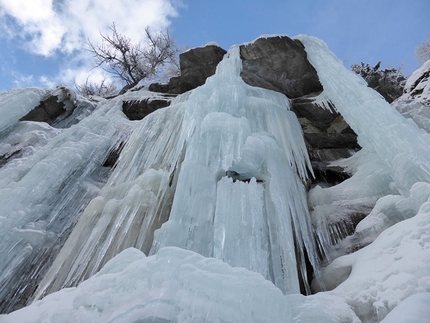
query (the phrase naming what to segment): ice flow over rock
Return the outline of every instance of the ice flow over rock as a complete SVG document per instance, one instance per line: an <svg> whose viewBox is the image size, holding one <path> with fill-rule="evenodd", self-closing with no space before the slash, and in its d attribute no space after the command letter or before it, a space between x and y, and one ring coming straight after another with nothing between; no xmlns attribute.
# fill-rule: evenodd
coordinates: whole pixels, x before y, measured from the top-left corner
<svg viewBox="0 0 430 323"><path fill-rule="evenodd" d="M301 129L286 97L278 93L246 85L240 77L241 63L237 46L232 48L218 67L217 73L202 86L173 100L170 107L158 110L140 121L130 122L120 112L123 100L136 100L149 93L144 90L128 93L112 100L99 102L97 111L68 129L57 132L48 127L43 131L46 149L38 145L35 153L5 165L6 190L1 194L17 193L12 211L19 216L19 223L5 211L1 220L17 232L28 234L25 242L11 234L4 251L14 247L13 253L24 265L27 253L36 255L45 245L44 239L29 239L34 236L53 236L62 230L60 220L53 227L31 217L37 210L51 210L52 206L41 203L40 194L48 193L49 177L45 175L39 189L29 195L32 199L25 199L24 189L34 187L34 173L23 180L12 171L16 165L23 173L35 164L44 176L51 164L61 182L66 183L76 169L90 169L83 178L88 180L98 169L108 150L118 146L118 141L126 142L119 159L103 188L92 190L92 198L34 295L34 299L49 295L27 307L0 318L4 322L72 322L81 321L104 322L370 322L392 322L394 314L414 312L416 322L427 322L425 303L430 291L429 216L429 135L405 119L356 76L349 72L321 41L311 37L299 36L325 90L316 100L324 107L334 105L357 134L362 150L350 159L339 163L355 174L343 183L329 188L316 187L311 190L308 201L313 210L310 216L317 230L311 231L306 192L303 183L311 169ZM364 234L368 247L336 259L320 273L313 233L317 234L321 250L333 255L323 225L325 221L348 216L348 210L374 208L371 215L360 223L355 234ZM334 290L310 296L299 295L300 283L307 284L305 258L313 264L318 285L324 284ZM90 163L84 158L68 161L61 153L63 149L80 152L74 156L87 156L86 152L93 151L99 156ZM80 142L66 143L67 134L75 136L75 130L86 135L82 144L88 149L79 151ZM73 186L51 186L58 192L83 192L78 180ZM116 130L105 136L107 128L98 125L99 119L105 124L112 121ZM11 266L6 281L20 281ZM59 150L47 159L45 154L54 148ZM117 135L120 131L131 132L130 137ZM423 297L408 297L421 292Z"/></svg>
<svg viewBox="0 0 430 323"><path fill-rule="evenodd" d="M234 266L240 266L259 273L272 282L285 293L300 293L299 274L308 291L304 250L306 249L313 265L318 268L316 251L311 234L305 187L302 182L307 178L307 169L310 165L301 129L296 117L289 109L288 99L279 93L246 85L240 77L241 62L238 47L233 47L218 68L217 73L202 86L185 96L179 97L169 108L156 111L141 122L128 141L111 177L99 196L90 203L36 293L36 297L77 283L97 272L108 260L127 247L137 247L151 254L166 246L175 246L194 251L206 257L216 257ZM162 224L160 228L152 240L152 233ZM296 261L296 246L299 253Z"/></svg>

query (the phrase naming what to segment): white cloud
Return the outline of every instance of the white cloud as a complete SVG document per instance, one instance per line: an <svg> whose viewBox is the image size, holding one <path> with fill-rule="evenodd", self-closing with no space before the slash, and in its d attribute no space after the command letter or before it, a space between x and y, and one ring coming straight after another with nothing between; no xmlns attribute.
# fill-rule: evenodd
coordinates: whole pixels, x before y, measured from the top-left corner
<svg viewBox="0 0 430 323"><path fill-rule="evenodd" d="M167 28L171 18L177 15L176 7L178 3L172 0L52 0L0 0L0 18L8 16L13 18L13 25L9 24L4 29L8 31L6 35L23 38L26 43L28 51L47 56L57 51L69 54L77 50L82 50L86 45L87 40L96 41L100 38L99 32L107 33L110 25L115 22L119 31L123 32L136 41L140 41L143 36L145 27L149 26L155 30Z"/></svg>
<svg viewBox="0 0 430 323"><path fill-rule="evenodd" d="M43 20L49 19L55 14L52 10L52 0L34 0L30 1L22 0L2 0L0 2L4 10L8 13L16 18L22 23L26 23L37 22Z"/></svg>

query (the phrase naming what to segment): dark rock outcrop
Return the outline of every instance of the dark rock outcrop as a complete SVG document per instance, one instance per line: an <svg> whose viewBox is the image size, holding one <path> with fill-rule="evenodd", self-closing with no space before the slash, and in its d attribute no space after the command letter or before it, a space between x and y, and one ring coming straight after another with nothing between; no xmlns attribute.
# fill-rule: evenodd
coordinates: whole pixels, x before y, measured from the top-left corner
<svg viewBox="0 0 430 323"><path fill-rule="evenodd" d="M158 109L166 107L170 105L170 99L166 98L165 99L161 98L157 98L153 99L147 99L139 101L124 101L122 107L123 113L127 116L129 120L141 120L147 115L153 112Z"/></svg>
<svg viewBox="0 0 430 323"><path fill-rule="evenodd" d="M103 167L111 167L111 168L115 166L123 149L125 145L125 141L121 142L117 145L111 148L107 157L104 163L103 162Z"/></svg>
<svg viewBox="0 0 430 323"><path fill-rule="evenodd" d="M247 84L272 90L283 93L289 98L295 98L317 92L321 92L323 89L321 85L316 71L307 59L307 55L301 42L290 38L286 36L278 36L280 37L260 38L250 44L240 45L240 53L243 64L241 75L243 79Z"/></svg>
<svg viewBox="0 0 430 323"><path fill-rule="evenodd" d="M204 84L207 78L215 74L216 68L218 64L223 58L227 51L218 46L210 45L204 47L192 49L185 52L180 55L180 68L181 72L180 81L183 86L188 89L192 89Z"/></svg>
<svg viewBox="0 0 430 323"><path fill-rule="evenodd" d="M51 96L46 99L40 102L39 106L38 106L23 117L22 116L21 121L34 121L45 122L49 124L52 124L56 118L66 112L64 108L64 104L62 102L58 102L56 96Z"/></svg>
<svg viewBox="0 0 430 323"><path fill-rule="evenodd" d="M304 97L295 99L291 101L291 109L297 116L302 127L310 158L312 162L321 162L326 163L343 158L349 157L360 148L357 142L357 136L354 132L344 120L340 114L336 112L334 106L330 106L326 108L321 107L315 103L312 96L306 96Z"/></svg>
<svg viewBox="0 0 430 323"><path fill-rule="evenodd" d="M61 116L67 112L71 112L75 107L75 101L76 97L74 92L68 88L60 86L53 90L48 97L41 101L39 105L32 110L26 115L19 120L24 121L34 121L45 122L52 125L57 118Z"/></svg>
<svg viewBox="0 0 430 323"><path fill-rule="evenodd" d="M319 105L315 104L314 99L317 93L291 100L291 110L296 114L298 118L306 118L314 126L318 128L326 131L340 114L335 111L333 106L325 108L320 107Z"/></svg>
<svg viewBox="0 0 430 323"><path fill-rule="evenodd" d="M223 58L226 53L226 51L220 47L215 45L208 45L208 46L191 49L181 54L180 55L180 76L171 78L168 84L164 84L154 83L149 86L149 90L155 92L175 94L181 94L198 87L204 84L207 78L215 74L216 68L218 64Z"/></svg>

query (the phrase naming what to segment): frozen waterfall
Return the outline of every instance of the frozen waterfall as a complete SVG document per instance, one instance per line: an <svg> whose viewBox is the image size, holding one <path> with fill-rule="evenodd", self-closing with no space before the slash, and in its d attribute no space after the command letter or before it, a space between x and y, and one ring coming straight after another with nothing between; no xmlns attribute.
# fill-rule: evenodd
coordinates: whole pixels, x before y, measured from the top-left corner
<svg viewBox="0 0 430 323"><path fill-rule="evenodd" d="M300 293L298 267L305 287L309 293L304 251L305 246L314 268L318 268L318 261L311 232L304 185L310 165L300 126L295 115L289 109L289 101L280 93L247 86L239 76L241 65L238 47L233 47L219 66L216 75L207 80L205 85L179 98L168 108L157 111L146 118L134 129L110 178L98 197L91 201L37 291L36 298L68 286L73 286L97 272L105 263L125 248L135 247L151 254L166 246L175 246L196 252L206 257L216 257L234 266L240 266L259 273L272 282L285 293ZM153 233L159 227L153 240Z"/></svg>
<svg viewBox="0 0 430 323"><path fill-rule="evenodd" d="M413 313L418 322L426 322L430 286L430 135L406 119L358 77L346 69L321 40L301 35L296 37L305 47L309 62L315 67L324 91L313 99L324 109L336 109L357 134L361 150L349 159L333 162L348 170L352 177L333 187L305 187L313 173L301 126L285 95L246 84L240 76L242 65L239 46L232 47L204 85L174 98L169 107L159 109L139 121L129 121L122 112L123 102L142 100L156 95L143 87L108 100L99 98L96 103L78 97L76 112L52 127L46 124L19 120L50 91L41 89L16 90L0 94L0 109L8 110L0 122L0 230L3 239L0 245L0 287L1 306L5 312L29 305L8 315L0 315L1 322L286 322L304 323L313 322L391 322L395 314L400 319ZM353 234L345 238L340 235L334 245L327 225L350 217L355 212L367 213ZM104 167L110 152L120 152L114 167ZM313 277L312 291L322 291L312 296L309 284ZM325 257L328 266L321 267L320 260Z"/></svg>

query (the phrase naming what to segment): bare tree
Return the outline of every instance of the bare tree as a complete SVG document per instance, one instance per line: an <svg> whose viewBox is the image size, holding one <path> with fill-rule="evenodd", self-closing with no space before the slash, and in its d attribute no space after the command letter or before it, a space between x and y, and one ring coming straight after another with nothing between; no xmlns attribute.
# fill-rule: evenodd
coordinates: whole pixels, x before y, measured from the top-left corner
<svg viewBox="0 0 430 323"><path fill-rule="evenodd" d="M416 57L420 63L424 64L423 63L430 59L430 35L429 35L426 42L422 43L416 48L415 53Z"/></svg>
<svg viewBox="0 0 430 323"><path fill-rule="evenodd" d="M145 30L145 35L146 39L145 43L141 43L133 44L130 38L118 32L114 23L110 28L112 35L107 35L101 34L102 42L98 45L89 42L91 52L95 59L96 67L103 67L106 71L115 75L129 87L133 86L143 79L153 79L159 77L163 74L163 69L169 68L173 65L179 70L177 60L179 49L167 31L153 34L147 27Z"/></svg>
<svg viewBox="0 0 430 323"><path fill-rule="evenodd" d="M89 78L87 78L84 84L75 84L78 93L86 97L93 96L98 96L106 98L107 97L117 95L119 91L117 87L113 82L106 78L103 78L99 83L91 82L90 83Z"/></svg>

